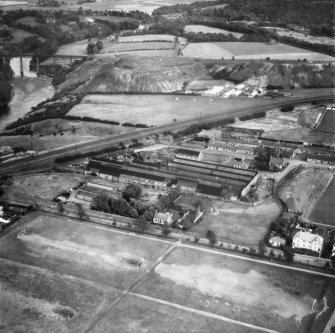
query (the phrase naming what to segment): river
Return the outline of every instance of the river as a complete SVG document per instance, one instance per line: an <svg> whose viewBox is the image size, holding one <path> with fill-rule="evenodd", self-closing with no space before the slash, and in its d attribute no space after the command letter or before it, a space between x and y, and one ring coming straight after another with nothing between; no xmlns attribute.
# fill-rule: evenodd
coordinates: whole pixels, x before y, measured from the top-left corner
<svg viewBox="0 0 335 333"><path fill-rule="evenodd" d="M20 58L11 58L10 65L14 72L15 76L12 82L14 88L13 91L14 95L10 103L8 112L0 114L0 131L4 130L5 126L23 116L32 109L31 107L35 106L41 102L53 96L54 92L54 88L51 83L51 79L46 76L37 77L36 72L30 71L29 66L30 58L23 58L23 63L24 77L20 76Z"/></svg>

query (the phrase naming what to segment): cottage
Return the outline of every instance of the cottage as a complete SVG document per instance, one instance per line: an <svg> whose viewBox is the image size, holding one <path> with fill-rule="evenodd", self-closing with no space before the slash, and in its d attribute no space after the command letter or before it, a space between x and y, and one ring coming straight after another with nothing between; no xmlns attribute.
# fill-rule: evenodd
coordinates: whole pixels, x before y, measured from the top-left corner
<svg viewBox="0 0 335 333"><path fill-rule="evenodd" d="M163 225L167 223L167 224L171 225L173 222L173 213L165 212L167 213L157 212L157 210L153 218L153 222L154 224L158 224Z"/></svg>
<svg viewBox="0 0 335 333"><path fill-rule="evenodd" d="M282 247L286 245L286 240L284 238L277 236L272 236L269 240L269 244L274 247Z"/></svg>
<svg viewBox="0 0 335 333"><path fill-rule="evenodd" d="M303 231L299 231L294 235L292 244L292 248L308 249L319 253L321 251L323 243L323 238L317 234L313 234L309 232Z"/></svg>
<svg viewBox="0 0 335 333"><path fill-rule="evenodd" d="M269 165L278 169L281 170L284 168L285 164L284 160L282 158L278 158L271 156L270 157Z"/></svg>

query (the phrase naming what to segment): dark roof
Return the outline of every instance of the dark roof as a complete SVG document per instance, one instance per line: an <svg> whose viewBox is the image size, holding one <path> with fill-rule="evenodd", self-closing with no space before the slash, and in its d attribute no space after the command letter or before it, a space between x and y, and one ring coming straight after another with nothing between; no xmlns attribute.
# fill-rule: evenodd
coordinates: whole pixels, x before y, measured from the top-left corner
<svg viewBox="0 0 335 333"><path fill-rule="evenodd" d="M200 152L191 150L183 149L178 149L177 154L187 155L194 156L199 156Z"/></svg>
<svg viewBox="0 0 335 333"><path fill-rule="evenodd" d="M309 159L313 159L322 161L326 161L335 163L335 156L331 156L315 154L305 154L306 158Z"/></svg>
<svg viewBox="0 0 335 333"><path fill-rule="evenodd" d="M217 187L205 185L203 184L199 184L197 187L196 192L204 194L209 195L220 197L222 191L221 187Z"/></svg>

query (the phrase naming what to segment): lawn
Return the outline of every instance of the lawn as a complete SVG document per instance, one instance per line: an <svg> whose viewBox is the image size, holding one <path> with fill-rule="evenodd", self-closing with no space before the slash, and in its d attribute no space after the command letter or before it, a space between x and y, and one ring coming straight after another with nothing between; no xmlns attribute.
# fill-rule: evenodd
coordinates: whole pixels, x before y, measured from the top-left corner
<svg viewBox="0 0 335 333"><path fill-rule="evenodd" d="M213 230L219 240L224 240L238 244L248 246L253 246L257 245L259 241L263 239L267 232L270 223L276 220L280 214L281 210L277 203L271 201L252 207L247 205L243 205L235 203L230 203L204 199L203 204L205 211L204 218L190 229L191 234L196 234L205 238L208 230ZM187 197L184 197L177 203L188 206Z"/></svg>
<svg viewBox="0 0 335 333"><path fill-rule="evenodd" d="M33 203L36 198L51 200L64 190L69 190L77 185L81 182L87 179L84 175L66 174L58 174L41 174L22 176L15 176L12 180L12 184L4 187L5 197L14 200L31 200Z"/></svg>
<svg viewBox="0 0 335 333"><path fill-rule="evenodd" d="M223 99L201 96L181 96L157 95L109 95L92 94L84 96L80 104L73 107L67 115L81 117L87 116L98 119L116 121L121 123L128 122L135 124L140 123L149 125L160 125L173 122L174 120L181 121L185 120L219 113L228 112L233 109L238 105L241 107L246 107L255 104L259 104L263 100L253 100L242 98Z"/></svg>
<svg viewBox="0 0 335 333"><path fill-rule="evenodd" d="M204 33L208 33L227 34L231 34L238 38L242 37L243 35L242 33L232 32L224 29L216 28L211 27L203 25L186 25L184 30L185 30L186 33L190 32L197 33L201 32Z"/></svg>
<svg viewBox="0 0 335 333"><path fill-rule="evenodd" d="M18 262L51 270L61 274L73 276L120 289L124 289L156 259L171 244L155 239L151 240L113 231L112 229L103 228L70 220L65 218L42 214L14 230L5 238L0 241L1 251L0 257ZM24 228L26 233L18 238L17 233ZM143 263L139 266L136 265L141 259Z"/></svg>
<svg viewBox="0 0 335 333"><path fill-rule="evenodd" d="M335 303L333 296L335 289L335 279L324 277L254 262L218 254L208 253L198 250L183 248L176 249L141 282L134 289L138 293L213 313L244 322L285 333L313 332L317 333L322 331L334 309ZM327 309L321 315L323 308ZM320 316L316 317L320 312Z"/></svg>
<svg viewBox="0 0 335 333"><path fill-rule="evenodd" d="M334 61L334 57L333 57L315 52L309 51L296 47L278 43L272 44L268 43L250 42L215 42L213 43L191 43L187 45L185 49L183 49L183 56L188 57L210 59L221 59L222 57L226 59L232 59L233 56L236 59L264 59L269 56L271 59L286 60L291 60L306 59L310 61Z"/></svg>
<svg viewBox="0 0 335 333"><path fill-rule="evenodd" d="M335 207L334 203L335 193L335 181L334 177L331 183L330 183L325 191L319 199L314 206L312 211L308 218L312 221L318 222L334 226L335 224L334 215L335 217Z"/></svg>
<svg viewBox="0 0 335 333"><path fill-rule="evenodd" d="M19 265L13 262L4 261L0 259L1 308L0 312L1 320L1 327L4 332L46 332L50 333L83 332L86 328L91 319L99 309L104 307L118 296L119 292L110 288L108 290L97 287L87 282L66 276L62 276L51 271L41 270L39 268Z"/></svg>

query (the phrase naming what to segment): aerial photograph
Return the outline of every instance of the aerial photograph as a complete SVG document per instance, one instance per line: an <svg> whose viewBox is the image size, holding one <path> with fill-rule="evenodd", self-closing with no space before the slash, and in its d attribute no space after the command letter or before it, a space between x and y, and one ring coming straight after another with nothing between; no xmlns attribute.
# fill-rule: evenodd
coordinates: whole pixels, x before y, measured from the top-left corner
<svg viewBox="0 0 335 333"><path fill-rule="evenodd" d="M335 0L0 0L0 333L335 333Z"/></svg>

